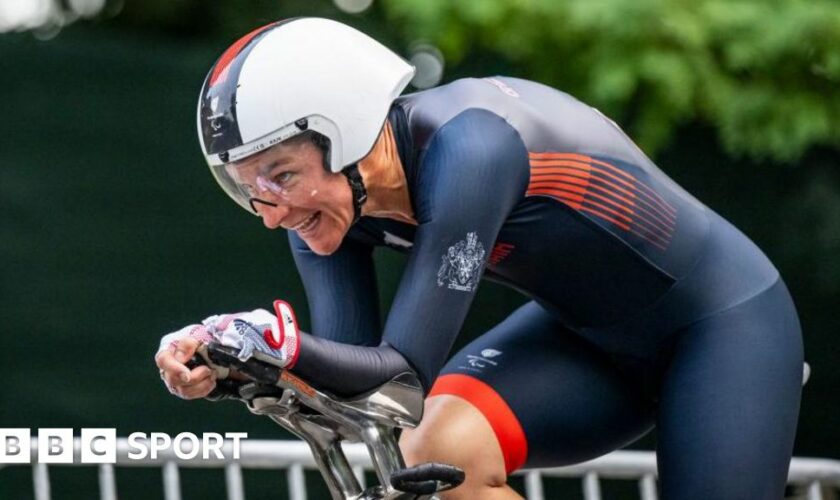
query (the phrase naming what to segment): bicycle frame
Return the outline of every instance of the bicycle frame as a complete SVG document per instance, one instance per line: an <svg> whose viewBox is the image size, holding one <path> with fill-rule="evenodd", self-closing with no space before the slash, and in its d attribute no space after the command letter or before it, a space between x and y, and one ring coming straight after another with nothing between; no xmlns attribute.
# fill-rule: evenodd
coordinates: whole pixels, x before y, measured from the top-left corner
<svg viewBox="0 0 840 500"><path fill-rule="evenodd" d="M396 429L417 427L423 412L423 389L416 375L409 372L401 373L379 387L352 398L337 398L316 389L304 380L288 372L253 358L245 362L238 360L232 350L220 345L212 344L199 350L203 361L212 368L237 369L253 381L236 386L237 398L244 402L252 413L267 416L279 425L304 440L309 446L334 500L412 500L431 499L433 493L454 487L463 482L463 472L454 467L441 464L429 464L407 469L396 440ZM380 484L363 490L341 447L341 442L364 442L371 457Z"/></svg>

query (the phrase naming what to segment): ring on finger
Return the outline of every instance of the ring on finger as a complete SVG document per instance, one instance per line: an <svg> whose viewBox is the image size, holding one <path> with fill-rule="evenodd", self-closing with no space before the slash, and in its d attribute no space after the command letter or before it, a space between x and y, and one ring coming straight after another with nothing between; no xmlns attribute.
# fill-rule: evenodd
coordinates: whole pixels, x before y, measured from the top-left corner
<svg viewBox="0 0 840 500"><path fill-rule="evenodd" d="M175 396L181 399L186 399L184 395L183 395L179 392L173 387L167 385L167 387L170 393Z"/></svg>

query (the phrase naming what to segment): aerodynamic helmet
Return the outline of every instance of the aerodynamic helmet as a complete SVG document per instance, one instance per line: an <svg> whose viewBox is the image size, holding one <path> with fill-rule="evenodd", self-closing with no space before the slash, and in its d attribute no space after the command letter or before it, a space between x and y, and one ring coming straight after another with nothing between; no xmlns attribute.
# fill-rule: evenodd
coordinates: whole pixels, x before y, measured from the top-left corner
<svg viewBox="0 0 840 500"><path fill-rule="evenodd" d="M244 36L227 49L212 67L201 89L197 114L199 139L206 160L214 176L228 195L249 211L249 195L240 188L225 168L227 164L239 161L308 130L319 133L328 139L329 145L325 159L330 171L337 172L354 164L369 153L380 133L393 100L400 94L414 75L414 67L378 42L355 29L335 21L319 18L296 18L263 26Z"/></svg>

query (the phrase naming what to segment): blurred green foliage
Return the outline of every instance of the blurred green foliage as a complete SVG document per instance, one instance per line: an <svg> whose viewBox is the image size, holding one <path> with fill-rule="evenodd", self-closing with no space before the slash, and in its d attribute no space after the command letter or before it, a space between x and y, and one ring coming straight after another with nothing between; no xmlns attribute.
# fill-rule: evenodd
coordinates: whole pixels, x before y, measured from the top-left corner
<svg viewBox="0 0 840 500"><path fill-rule="evenodd" d="M344 14L329 1L289 0L256 0L204 2L193 0L151 0L127 3L118 21L133 26L152 26L180 36L200 34L231 37L240 35L265 22L300 15L326 16L347 22L400 50L417 40L429 41L442 49L448 66L476 68L475 60L484 61L483 67L537 80L562 89L597 107L619 122L649 154L654 155L670 142L681 125L702 122L716 129L721 144L729 154L785 162L797 161L813 146L840 144L840 3L835 0L436 0L388 0L375 2L373 8L361 15Z"/></svg>
<svg viewBox="0 0 840 500"><path fill-rule="evenodd" d="M457 63L479 51L488 51L511 62L522 74L570 92L619 120L647 152L655 153L672 138L678 126L697 120L716 127L722 143L730 153L793 161L814 145L840 143L840 4L835 0L483 0L461 1L437 0L393 0L381 3L388 17L412 36L437 43L450 63Z"/></svg>

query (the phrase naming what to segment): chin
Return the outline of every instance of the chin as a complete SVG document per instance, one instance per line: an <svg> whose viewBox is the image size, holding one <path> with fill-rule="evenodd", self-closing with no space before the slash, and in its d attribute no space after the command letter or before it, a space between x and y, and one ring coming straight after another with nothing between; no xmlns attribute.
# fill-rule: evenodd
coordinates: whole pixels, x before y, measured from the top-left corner
<svg viewBox="0 0 840 500"><path fill-rule="evenodd" d="M332 220L321 220L322 226L316 229L316 233L314 238L310 239L303 238L311 250L316 254L322 256L329 256L338 250L347 234L350 225L345 225ZM323 224L329 222L332 224Z"/></svg>
<svg viewBox="0 0 840 500"><path fill-rule="evenodd" d="M342 239L334 239L336 240L324 241L320 241L306 242L311 250L316 254L322 256L328 256L336 252L342 243Z"/></svg>

